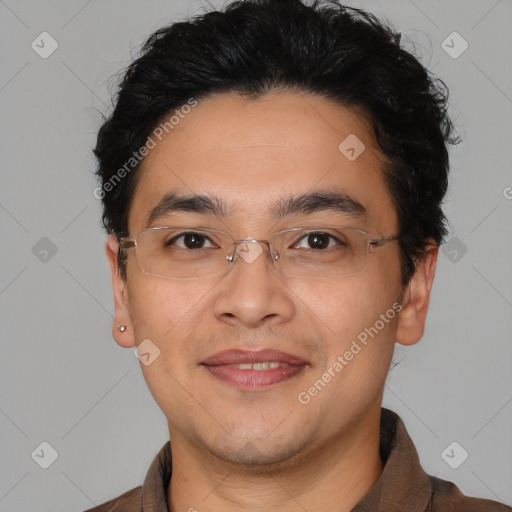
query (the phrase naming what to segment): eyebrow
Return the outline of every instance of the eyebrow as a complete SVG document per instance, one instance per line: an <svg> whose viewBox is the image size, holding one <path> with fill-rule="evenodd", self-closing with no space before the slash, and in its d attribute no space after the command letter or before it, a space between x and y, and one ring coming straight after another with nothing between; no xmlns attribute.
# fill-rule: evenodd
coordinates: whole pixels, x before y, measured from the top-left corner
<svg viewBox="0 0 512 512"><path fill-rule="evenodd" d="M273 204L270 213L273 220L279 220L291 215L304 214L309 214L322 211L332 211L363 219L367 214L367 210L359 201L342 191L316 191L300 195L292 195L280 198ZM228 217L232 211L221 199L213 195L206 194L202 195L180 195L171 192L163 196L156 206L148 213L147 226L159 219L175 212L190 212L205 215L209 214L221 217Z"/></svg>
<svg viewBox="0 0 512 512"><path fill-rule="evenodd" d="M168 193L162 197L158 204L149 212L147 223L148 227L152 222L172 213L179 212L191 212L201 214L210 214L222 217L226 217L229 212L222 201L214 195L191 195L181 196L174 193Z"/></svg>
<svg viewBox="0 0 512 512"><path fill-rule="evenodd" d="M367 214L367 210L359 201L342 191L317 191L297 196L291 196L279 199L272 209L271 214L274 219L278 220L290 215L297 214L308 214L327 210L350 215L356 217L365 217Z"/></svg>

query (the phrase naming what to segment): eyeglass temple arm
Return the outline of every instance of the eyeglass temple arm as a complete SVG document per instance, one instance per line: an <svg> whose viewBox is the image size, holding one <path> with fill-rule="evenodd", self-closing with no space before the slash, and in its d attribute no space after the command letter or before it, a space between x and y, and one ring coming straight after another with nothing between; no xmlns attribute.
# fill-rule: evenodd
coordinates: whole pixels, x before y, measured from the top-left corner
<svg viewBox="0 0 512 512"><path fill-rule="evenodd" d="M122 258L122 254L124 250L136 247L136 242L135 240L122 237L118 237L118 241L119 247L117 255L117 264L119 268L121 266Z"/></svg>
<svg viewBox="0 0 512 512"><path fill-rule="evenodd" d="M119 248L120 250L124 250L128 249L133 248L136 246L136 241L132 239L124 238L118 238Z"/></svg>
<svg viewBox="0 0 512 512"><path fill-rule="evenodd" d="M370 246L379 247L383 246L384 245L389 242L394 241L399 239L399 236L388 236L378 239L373 239L369 240L369 242Z"/></svg>

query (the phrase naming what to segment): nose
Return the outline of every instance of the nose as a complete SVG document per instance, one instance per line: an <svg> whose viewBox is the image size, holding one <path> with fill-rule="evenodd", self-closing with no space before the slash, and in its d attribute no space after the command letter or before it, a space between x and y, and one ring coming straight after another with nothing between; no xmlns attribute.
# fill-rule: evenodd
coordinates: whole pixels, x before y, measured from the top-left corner
<svg viewBox="0 0 512 512"><path fill-rule="evenodd" d="M234 254L234 267L219 284L218 292L214 304L214 315L220 321L234 325L249 327L257 327L265 325L274 325L288 321L292 318L295 311L292 294L281 275L277 273L269 253L270 248L267 243L250 240L238 244Z"/></svg>

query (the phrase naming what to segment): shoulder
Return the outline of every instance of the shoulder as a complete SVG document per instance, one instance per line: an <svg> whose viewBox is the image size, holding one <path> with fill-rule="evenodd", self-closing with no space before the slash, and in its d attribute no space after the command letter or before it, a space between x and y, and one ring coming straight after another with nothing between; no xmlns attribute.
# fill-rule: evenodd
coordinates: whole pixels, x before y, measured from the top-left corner
<svg viewBox="0 0 512 512"><path fill-rule="evenodd" d="M485 499L481 499L465 496L454 483L431 476L430 476L432 483L432 494L430 506L427 510L430 512L512 512L512 508L504 504L494 501Z"/></svg>
<svg viewBox="0 0 512 512"><path fill-rule="evenodd" d="M85 512L139 512L142 510L141 505L141 496L142 486L139 486L105 503L84 511Z"/></svg>

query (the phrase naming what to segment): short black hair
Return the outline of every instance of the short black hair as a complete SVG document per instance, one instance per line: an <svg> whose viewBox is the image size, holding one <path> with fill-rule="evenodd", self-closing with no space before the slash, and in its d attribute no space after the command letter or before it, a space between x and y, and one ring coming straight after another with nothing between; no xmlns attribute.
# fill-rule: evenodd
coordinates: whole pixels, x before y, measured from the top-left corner
<svg viewBox="0 0 512 512"><path fill-rule="evenodd" d="M444 83L427 71L415 57L400 46L400 35L387 23L360 9L346 7L333 0L316 0L308 5L299 0L236 0L220 11L215 10L160 28L145 41L138 57L127 68L121 81L112 113L99 130L94 152L99 164L96 173L101 181L100 194L103 204L103 225L107 231L120 237L128 231L128 213L137 182L137 170L141 164L140 149L164 116L194 101L219 93L236 93L254 100L280 90L318 94L343 106L355 108L370 120L380 149L389 163L384 167L384 179L396 210L399 225L402 285L408 284L419 260L425 255L430 238L440 245L448 232L442 204L448 185L449 158L446 144L458 142L448 113L448 91ZM125 263L120 259L120 273L126 278Z"/></svg>

